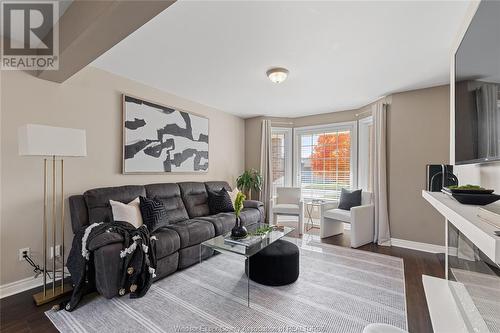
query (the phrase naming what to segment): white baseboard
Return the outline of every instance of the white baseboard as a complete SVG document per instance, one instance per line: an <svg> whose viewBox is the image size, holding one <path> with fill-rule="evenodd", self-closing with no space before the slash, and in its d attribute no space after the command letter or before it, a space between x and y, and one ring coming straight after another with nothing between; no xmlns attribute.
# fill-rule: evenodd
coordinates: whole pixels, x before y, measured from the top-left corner
<svg viewBox="0 0 500 333"><path fill-rule="evenodd" d="M37 278L31 277L26 278L6 284L0 285L0 299L9 296L37 287L42 286L43 284L43 275L39 275ZM69 279L69 274L65 272L65 282L67 277ZM47 278L47 284L51 283L52 279ZM60 281L58 276L56 281Z"/></svg>
<svg viewBox="0 0 500 333"><path fill-rule="evenodd" d="M438 245L426 243L412 241L394 238L391 238L391 245L393 246L405 248L415 250L431 253L445 253L445 246Z"/></svg>

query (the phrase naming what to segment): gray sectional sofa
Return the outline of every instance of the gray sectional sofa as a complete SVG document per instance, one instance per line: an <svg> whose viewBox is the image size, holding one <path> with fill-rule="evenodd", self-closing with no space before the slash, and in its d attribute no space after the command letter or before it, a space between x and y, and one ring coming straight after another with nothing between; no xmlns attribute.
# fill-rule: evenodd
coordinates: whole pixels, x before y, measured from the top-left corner
<svg viewBox="0 0 500 333"><path fill-rule="evenodd" d="M70 196L69 201L73 233L91 224L113 219L109 199L127 203L140 196L158 198L163 202L167 212L169 225L154 232L156 239L156 254L157 262L156 279L162 278L178 270L191 266L199 261L201 242L225 233L231 230L235 223L235 213L220 213L212 216L209 211L207 190L231 189L227 182L212 181L210 182L189 182L142 185L132 185L94 189L86 191L83 195ZM94 250L95 279L98 292L107 298L111 298L118 294L122 266L119 254L122 249L122 237L118 234L107 232L93 239L88 245L90 250ZM247 226L264 222L264 206L260 201L246 200L240 216L243 224ZM202 255L205 259L214 253L204 246Z"/></svg>

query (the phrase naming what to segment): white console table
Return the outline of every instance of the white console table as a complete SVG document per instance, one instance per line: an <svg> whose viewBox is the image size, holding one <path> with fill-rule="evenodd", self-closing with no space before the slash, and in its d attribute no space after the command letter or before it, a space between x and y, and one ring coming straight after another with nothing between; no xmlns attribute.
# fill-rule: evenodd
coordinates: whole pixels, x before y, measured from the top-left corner
<svg viewBox="0 0 500 333"><path fill-rule="evenodd" d="M438 192L433 192L423 191L422 196L439 212L462 233L468 238L485 254L494 262L500 263L500 237L495 235L494 231L499 229L483 220L477 216L477 206L473 205L467 205L461 204L446 194Z"/></svg>
<svg viewBox="0 0 500 333"><path fill-rule="evenodd" d="M486 328L481 318L475 315L477 322L465 321L463 315L464 311L476 311L469 300L466 292L460 297L462 302L458 305L453 294L462 289L457 282L448 280L448 223L445 223L446 235L446 280L423 275L423 283L433 328L436 333L461 332L468 332L472 329L478 332L483 332ZM445 193L422 191L422 196L445 218L445 222L450 222L477 247L494 262L500 263L500 237L493 233L497 229L477 216L477 206L460 204ZM451 284L455 284L453 288L449 288Z"/></svg>

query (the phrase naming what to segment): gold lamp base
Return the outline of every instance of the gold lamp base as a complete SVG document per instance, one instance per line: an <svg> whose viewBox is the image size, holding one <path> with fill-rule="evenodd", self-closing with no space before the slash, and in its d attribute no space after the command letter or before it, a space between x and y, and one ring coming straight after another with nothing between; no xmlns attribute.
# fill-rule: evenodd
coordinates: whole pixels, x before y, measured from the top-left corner
<svg viewBox="0 0 500 333"><path fill-rule="evenodd" d="M45 293L42 291L33 295L33 299L36 305L39 306L50 302L64 296L71 294L72 291L72 287L70 283L65 283L64 285L64 289L62 289L59 285L55 290L54 292L52 288L47 289Z"/></svg>

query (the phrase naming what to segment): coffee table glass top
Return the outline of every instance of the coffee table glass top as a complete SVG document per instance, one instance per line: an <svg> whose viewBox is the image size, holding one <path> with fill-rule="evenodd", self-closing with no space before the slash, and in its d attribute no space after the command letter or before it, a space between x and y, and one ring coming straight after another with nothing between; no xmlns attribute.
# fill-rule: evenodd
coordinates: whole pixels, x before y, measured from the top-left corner
<svg viewBox="0 0 500 333"><path fill-rule="evenodd" d="M295 228L287 227L283 227L279 230L273 230L262 236L262 240L259 242L250 246L246 246L238 244L230 243L226 242L225 238L229 236L230 232L224 235L220 235L216 237L206 241L201 244L204 246L206 246L218 251L225 251L249 257L255 254L271 244L276 241L282 238L292 232ZM248 233L252 232L261 227L265 226L269 226L269 224L258 223L247 227Z"/></svg>

